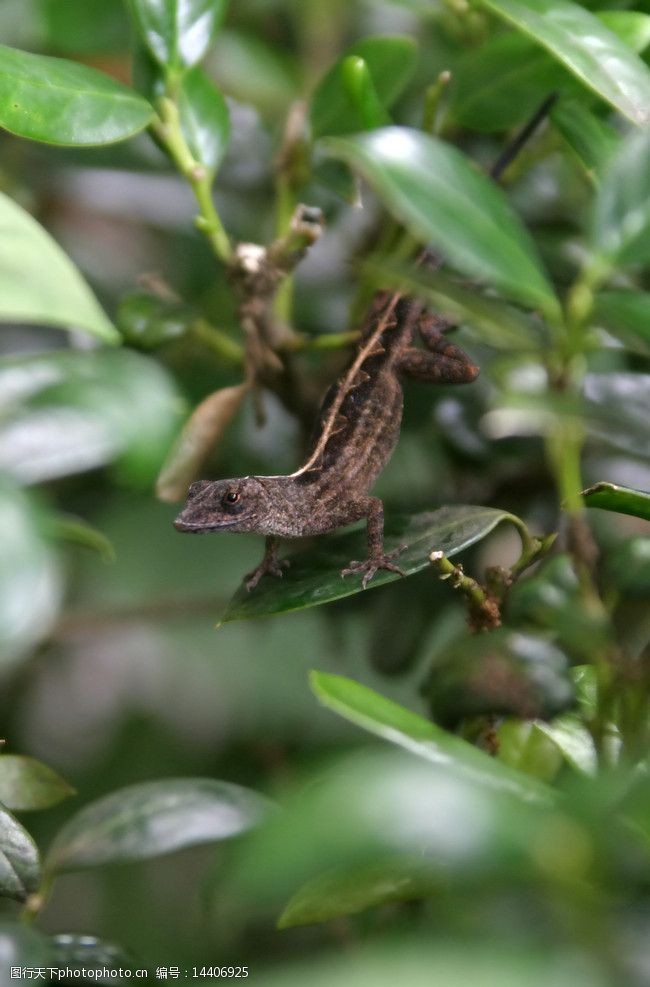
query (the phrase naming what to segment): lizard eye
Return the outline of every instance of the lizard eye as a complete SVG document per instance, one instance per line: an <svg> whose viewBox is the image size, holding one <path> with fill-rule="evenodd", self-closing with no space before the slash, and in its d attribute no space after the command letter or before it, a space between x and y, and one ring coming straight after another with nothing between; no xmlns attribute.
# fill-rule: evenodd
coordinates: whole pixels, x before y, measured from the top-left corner
<svg viewBox="0 0 650 987"><path fill-rule="evenodd" d="M241 497L240 493L236 491L231 490L226 493L223 498L223 502L224 506L231 506L235 505L240 502Z"/></svg>

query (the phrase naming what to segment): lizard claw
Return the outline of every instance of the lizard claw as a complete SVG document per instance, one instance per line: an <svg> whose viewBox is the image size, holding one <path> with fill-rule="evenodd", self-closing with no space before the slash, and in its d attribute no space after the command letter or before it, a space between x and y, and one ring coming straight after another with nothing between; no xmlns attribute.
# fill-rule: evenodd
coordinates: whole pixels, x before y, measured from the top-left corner
<svg viewBox="0 0 650 987"><path fill-rule="evenodd" d="M248 592L252 591L256 587L263 576L267 573L280 578L283 576L283 570L290 566L290 561L287 559L267 559L265 558L255 569L244 577L244 584Z"/></svg>
<svg viewBox="0 0 650 987"><path fill-rule="evenodd" d="M344 578L348 575L362 575L362 588L366 589L368 584L374 577L379 569L382 569L394 572L405 577L404 571L391 560L396 557L404 551L407 546L402 544L399 548L388 553L372 556L367 559L362 561L356 560L351 561L349 565L341 570L341 577Z"/></svg>

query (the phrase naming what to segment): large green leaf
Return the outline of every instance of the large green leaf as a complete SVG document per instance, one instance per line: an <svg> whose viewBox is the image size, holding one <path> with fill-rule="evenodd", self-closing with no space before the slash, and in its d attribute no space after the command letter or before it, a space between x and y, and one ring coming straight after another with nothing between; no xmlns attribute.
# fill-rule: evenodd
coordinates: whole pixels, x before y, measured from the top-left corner
<svg viewBox="0 0 650 987"><path fill-rule="evenodd" d="M205 778L165 779L164 780L132 785L112 793L85 807L60 830L50 850L46 863L48 871L55 872L74 870L115 862L141 860L200 844L222 840L245 831L258 824L270 809L270 803L259 794L237 785Z"/></svg>
<svg viewBox="0 0 650 987"><path fill-rule="evenodd" d="M650 261L650 129L629 136L604 173L601 186L595 202L591 236L593 250L611 263L625 264L629 263L638 264Z"/></svg>
<svg viewBox="0 0 650 987"><path fill-rule="evenodd" d="M138 483L150 483L155 476L167 451L178 422L180 400L170 378L161 366L150 358L132 352L107 350L92 352L59 352L0 360L0 410L4 412L0 428L0 467L27 484L77 473L116 461L124 475Z"/></svg>
<svg viewBox="0 0 650 987"><path fill-rule="evenodd" d="M650 292L613 290L599 293L595 300L595 321L606 328L625 343L628 347L645 355L650 355Z"/></svg>
<svg viewBox="0 0 650 987"><path fill-rule="evenodd" d="M367 553L365 532L357 532L332 535L309 551L297 553L291 558L291 565L282 578L266 576L251 593L241 586L230 603L220 622L266 616L316 606L361 592L361 577L341 577L340 572L352 559L365 557ZM447 556L456 554L487 535L501 522L508 519L508 513L497 509L466 505L457 505L415 515L391 516L387 517L385 545L388 551L406 545L399 557L399 564L405 574L409 575L428 567L430 552L441 549ZM368 589L402 578L397 574L381 569L369 584Z"/></svg>
<svg viewBox="0 0 650 987"><path fill-rule="evenodd" d="M226 12L227 0L130 0L132 11L141 36L153 56L161 65L174 69L192 66L203 58Z"/></svg>
<svg viewBox="0 0 650 987"><path fill-rule="evenodd" d="M38 324L63 328L78 328L107 342L118 342L120 337L107 318L76 267L46 231L33 217L5 195L0 192L0 321Z"/></svg>
<svg viewBox="0 0 650 987"><path fill-rule="evenodd" d="M58 612L63 590L61 573L44 532L45 522L41 513L28 495L16 488L4 477L0 476L0 543L2 547L0 554L0 666L21 658L48 633Z"/></svg>
<svg viewBox="0 0 650 987"><path fill-rule="evenodd" d="M179 93L179 107L182 130L189 147L195 159L203 164L210 174L215 174L225 154L230 137L230 118L227 106L221 93L200 67L195 67L184 76Z"/></svg>
<svg viewBox="0 0 650 987"><path fill-rule="evenodd" d="M74 793L74 789L53 770L41 762L26 756L3 754L0 758L0 802L7 808L14 811L22 811L47 808L56 804Z"/></svg>
<svg viewBox="0 0 650 987"><path fill-rule="evenodd" d="M11 898L20 901L25 901L29 895L38 889L40 882L40 863L37 847L29 834L8 811L0 806L0 897Z"/></svg>
<svg viewBox="0 0 650 987"><path fill-rule="evenodd" d="M553 792L531 777L512 769L455 735L444 730L432 722L382 696L365 686L346 677L318 672L311 672L311 684L316 697L326 706L362 728L435 764L472 783L516 795L525 800L548 802L553 800Z"/></svg>
<svg viewBox="0 0 650 987"><path fill-rule="evenodd" d="M588 87L637 125L642 126L650 121L650 71L634 51L597 17L582 6L567 0L480 0L486 7L510 23L548 51Z"/></svg>
<svg viewBox="0 0 650 987"><path fill-rule="evenodd" d="M597 116L581 102L577 100L561 100L551 111L552 122L577 157L591 175L600 174L620 145L620 136L611 126Z"/></svg>
<svg viewBox="0 0 650 987"><path fill-rule="evenodd" d="M478 172L463 154L443 141L408 128L391 127L353 136L324 138L321 143L332 156L342 159L365 177L388 208L419 238L431 244L462 273L494 286L512 299L540 309L554 320L558 314L558 302L544 272L533 242L501 191L487 178Z"/></svg>
<svg viewBox="0 0 650 987"><path fill-rule="evenodd" d="M602 481L583 491L582 495L587 506L638 517L650 521L650 493L625 487L615 484Z"/></svg>
<svg viewBox="0 0 650 987"><path fill-rule="evenodd" d="M0 45L0 126L19 136L50 144L69 146L88 146L109 144L125 140L145 128L153 117L153 108L143 97L125 85L90 67L67 60L29 53Z"/></svg>
<svg viewBox="0 0 650 987"><path fill-rule="evenodd" d="M440 882L433 879L420 858L401 858L396 860L340 871L327 872L304 885L294 894L284 909L278 921L279 929L322 922L361 912L370 908L397 902L410 901L433 894L439 889Z"/></svg>
<svg viewBox="0 0 650 987"><path fill-rule="evenodd" d="M316 89L312 98L310 117L313 136L343 134L368 129L369 125L380 126L386 123L385 111L397 98L408 82L415 68L416 56L416 46L411 38L396 36L374 36L361 40L348 49L323 78ZM354 93L355 79L349 76L355 72L354 61L363 63L370 82L370 90L365 94L370 104L372 96L379 101L377 106L367 105L367 112L374 115L373 123L364 112L364 92ZM356 75L364 75L364 71L356 67Z"/></svg>

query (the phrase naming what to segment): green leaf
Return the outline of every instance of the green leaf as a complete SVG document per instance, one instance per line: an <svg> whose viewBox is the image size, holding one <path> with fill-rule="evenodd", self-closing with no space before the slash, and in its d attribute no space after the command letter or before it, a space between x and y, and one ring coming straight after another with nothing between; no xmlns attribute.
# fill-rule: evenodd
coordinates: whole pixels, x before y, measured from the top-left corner
<svg viewBox="0 0 650 987"><path fill-rule="evenodd" d="M629 136L623 143L618 154L612 159L602 178L602 183L594 205L591 235L592 249L610 264L640 264L650 260L650 130L644 130Z"/></svg>
<svg viewBox="0 0 650 987"><path fill-rule="evenodd" d="M595 776L597 772L597 753L593 738L585 726L577 716L568 714L555 718L551 722L537 721L534 725L534 729L548 738L557 748L562 755L565 761L578 771L589 776Z"/></svg>
<svg viewBox="0 0 650 987"><path fill-rule="evenodd" d="M48 525L48 530L52 537L58 540L82 546L98 553L104 562L114 562L116 557L115 551L111 542L104 534L83 520L59 514L51 518Z"/></svg>
<svg viewBox="0 0 650 987"><path fill-rule="evenodd" d="M187 68L199 62L205 54L225 15L228 0L130 0L134 18L142 39L158 63L172 70Z"/></svg>
<svg viewBox="0 0 650 987"><path fill-rule="evenodd" d="M220 622L264 616L308 608L361 592L361 577L341 577L340 572L352 559L365 557L367 550L365 531L329 536L313 549L293 554L290 567L282 578L266 577L251 593L241 586L230 603ZM508 519L508 512L475 506L459 505L413 515L387 517L385 545L388 552L406 544L406 549L399 557L399 564L406 576L430 566L429 555L433 550L443 550L448 557L454 555L486 536L501 522ZM368 589L399 579L400 575L381 569L369 584Z"/></svg>
<svg viewBox="0 0 650 987"><path fill-rule="evenodd" d="M593 508L598 508L650 520L650 493L621 486L607 482L598 482L581 493L586 505Z"/></svg>
<svg viewBox="0 0 650 987"><path fill-rule="evenodd" d="M96 351L92 352L60 352L0 360L0 396L4 391L5 403L0 397L0 408L4 412L0 427L0 467L25 483L35 483L92 469L115 461L123 475L136 484L150 483L156 476L176 429L181 408L179 397L167 372L151 358L128 351Z"/></svg>
<svg viewBox="0 0 650 987"><path fill-rule="evenodd" d="M601 325L620 339L630 348L645 355L650 355L650 293L635 291L625 291L620 290L602 292L596 295L593 321L597 324Z"/></svg>
<svg viewBox="0 0 650 987"><path fill-rule="evenodd" d="M358 42L348 49L323 78L315 90L311 103L310 118L313 136L344 134L381 126L388 122L386 111L395 101L408 83L415 69L417 50L412 38L397 36L372 36Z"/></svg>
<svg viewBox="0 0 650 987"><path fill-rule="evenodd" d="M525 37L512 32L492 37L476 51L467 54L460 62L452 77L449 112L451 119L462 126L483 132L506 130L524 121L550 92L563 90L574 81L557 63ZM513 100L513 92L517 92L517 98Z"/></svg>
<svg viewBox="0 0 650 987"><path fill-rule="evenodd" d="M179 107L181 127L193 157L203 165L211 175L215 174L226 152L230 137L230 118L228 108L220 91L200 67L196 67L188 72L183 78L179 94Z"/></svg>
<svg viewBox="0 0 650 987"><path fill-rule="evenodd" d="M112 793L85 807L64 826L57 836L47 858L46 867L51 872L69 871L110 863L141 860L200 844L218 841L246 831L258 824L270 808L270 803L259 794L237 785L205 778L165 779L164 780L132 785Z"/></svg>
<svg viewBox="0 0 650 987"><path fill-rule="evenodd" d="M600 20L583 7L568 0L481 0L484 5L548 51L583 83L635 124L643 127L650 119L650 71L637 55Z"/></svg>
<svg viewBox="0 0 650 987"><path fill-rule="evenodd" d="M151 105L135 91L95 69L68 60L30 53L0 45L0 126L18 136L50 144L79 147L110 144L125 140L144 129L152 119L154 111Z"/></svg>
<svg viewBox="0 0 650 987"><path fill-rule="evenodd" d="M0 192L0 321L38 324L63 328L77 328L109 343L117 343L120 337L105 315L89 288L72 262L45 230L33 217L5 195Z"/></svg>
<svg viewBox="0 0 650 987"><path fill-rule="evenodd" d="M603 10L596 12L596 16L631 49L638 53L644 52L650 43L650 15L641 11L627 10Z"/></svg>
<svg viewBox="0 0 650 987"><path fill-rule="evenodd" d="M0 475L0 542L2 549L0 556L0 665L6 665L22 657L49 632L58 612L63 590L61 573L45 535L45 522L41 513L28 495L14 487L10 481Z"/></svg>
<svg viewBox="0 0 650 987"><path fill-rule="evenodd" d="M608 124L600 119L580 101L561 99L551 112L551 118L554 125L578 159L589 173L598 173L602 171L621 143L620 135Z"/></svg>
<svg viewBox="0 0 650 987"><path fill-rule="evenodd" d="M0 803L12 811L24 811L49 808L75 793L74 789L53 770L41 762L27 756L5 754L0 757Z"/></svg>
<svg viewBox="0 0 650 987"><path fill-rule="evenodd" d="M6 920L0 922L0 981L11 987L23 987L34 982L34 969L51 966L54 960L54 956L50 940L40 932L23 924ZM21 969L17 978L11 969L16 967Z"/></svg>
<svg viewBox="0 0 650 987"><path fill-rule="evenodd" d="M608 554L606 560L605 571L608 582L612 583L624 601L640 597L646 602L650 588L650 537L635 536L619 543Z"/></svg>
<svg viewBox="0 0 650 987"><path fill-rule="evenodd" d="M316 696L322 704L363 729L390 742L467 780L471 783L515 795L527 801L551 802L554 798L552 791L528 776L508 767L455 735L384 697L363 685L345 677L315 671L311 673L311 686Z"/></svg>
<svg viewBox="0 0 650 987"><path fill-rule="evenodd" d="M19 901L24 901L39 888L41 876L39 856L37 848L30 835L6 809L0 807L0 897L10 898Z"/></svg>
<svg viewBox="0 0 650 987"><path fill-rule="evenodd" d="M417 238L430 243L464 274L495 286L512 299L542 310L553 320L558 316L558 301L544 273L533 242L501 191L487 178L478 172L462 153L440 140L407 128L392 127L347 137L324 138L322 144L331 155L344 160L367 180L387 207Z"/></svg>
<svg viewBox="0 0 650 987"><path fill-rule="evenodd" d="M388 287L407 292L423 299L439 314L453 321L467 323L480 340L498 349L538 349L542 341L540 325L520 311L499 301L480 294L453 280L440 271L420 270L380 258L363 263L363 272L375 280L377 287Z"/></svg>
<svg viewBox="0 0 650 987"><path fill-rule="evenodd" d="M282 929L323 922L364 911L370 908L392 903L416 900L431 895L439 889L440 881L433 880L427 869L423 867L421 858L401 858L394 861L388 860L378 864L340 871L336 870L320 876L302 886L288 902L278 921L278 927Z"/></svg>

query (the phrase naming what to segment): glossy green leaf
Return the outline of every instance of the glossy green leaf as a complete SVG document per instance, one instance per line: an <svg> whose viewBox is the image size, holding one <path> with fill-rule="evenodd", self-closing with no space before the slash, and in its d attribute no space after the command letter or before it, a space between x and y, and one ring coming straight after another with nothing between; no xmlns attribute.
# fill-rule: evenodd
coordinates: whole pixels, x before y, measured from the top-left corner
<svg viewBox="0 0 650 987"><path fill-rule="evenodd" d="M650 119L650 71L637 55L598 18L582 6L569 0L480 0L484 5L548 51L583 83L635 124L643 127Z"/></svg>
<svg viewBox="0 0 650 987"><path fill-rule="evenodd" d="M560 105L585 95L579 81L555 59L523 33L494 34L477 50L473 50L461 59L453 74L451 87L449 112L452 120L472 129L488 132L507 129L526 121L550 92L561 94ZM650 19L647 15L628 11L614 11L595 14L605 26L636 52L642 52L647 44ZM586 106L580 104L585 114L591 115ZM597 128L592 124L588 129L594 141L591 131ZM582 120L580 130L588 128Z"/></svg>
<svg viewBox="0 0 650 987"><path fill-rule="evenodd" d="M314 137L349 133L381 126L388 122L386 111L394 102L406 86L414 71L416 60L416 47L412 38L396 36L372 36L359 41L347 50L320 82L313 95L310 111L310 121Z"/></svg>
<svg viewBox="0 0 650 987"><path fill-rule="evenodd" d="M52 966L54 955L50 939L37 930L15 921L0 921L0 981L8 987L25 987L34 983L34 969ZM17 967L21 968L18 977L12 969Z"/></svg>
<svg viewBox="0 0 650 987"><path fill-rule="evenodd" d="M311 686L319 701L349 721L386 740L471 782L492 789L513 794L525 800L548 802L554 798L551 790L524 774L509 768L459 737L384 697L363 685L345 677L318 672L311 672Z"/></svg>
<svg viewBox="0 0 650 987"><path fill-rule="evenodd" d="M592 249L611 263L625 264L629 263L638 264L650 261L650 130L644 130L629 136L604 172L600 189L595 201L591 233Z"/></svg>
<svg viewBox="0 0 650 987"><path fill-rule="evenodd" d="M59 352L0 360L0 408L4 413L0 426L0 466L22 482L31 483L68 475L116 462L123 475L135 483L149 483L155 478L177 427L181 403L171 380L163 368L150 358L129 351Z"/></svg>
<svg viewBox="0 0 650 987"><path fill-rule="evenodd" d="M0 556L0 666L13 662L27 654L49 631L58 613L63 591L62 576L45 534L45 522L42 514L27 494L14 487L7 478L0 476L0 543L3 547Z"/></svg>
<svg viewBox="0 0 650 987"><path fill-rule="evenodd" d="M542 326L516 308L478 293L453 280L442 272L418 269L379 258L365 263L363 267L364 272L374 279L378 287L389 287L402 290L421 298L431 306L432 310L454 322L467 323L480 340L498 349L534 349L540 347L542 340Z"/></svg>
<svg viewBox="0 0 650 987"><path fill-rule="evenodd" d="M12 811L23 811L49 808L75 793L74 789L50 767L30 757L5 754L0 757L0 803Z"/></svg>
<svg viewBox="0 0 650 987"><path fill-rule="evenodd" d="M149 292L137 291L126 295L121 299L116 318L116 325L124 340L132 347L146 351L150 351L181 338L186 334L193 320L193 314L189 308L178 302L161 298Z"/></svg>
<svg viewBox="0 0 650 987"><path fill-rule="evenodd" d="M595 174L602 170L620 145L620 135L608 124L599 118L580 101L561 99L551 112L551 121L588 172Z"/></svg>
<svg viewBox="0 0 650 987"><path fill-rule="evenodd" d="M60 830L48 855L46 868L51 872L69 871L111 863L146 859L199 844L214 842L242 833L257 825L270 809L270 803L259 794L237 785L205 778L183 778L158 781L132 785L114 792L85 807Z"/></svg>
<svg viewBox="0 0 650 987"><path fill-rule="evenodd" d="M6 322L29 323L64 328L77 328L109 343L119 342L119 337L75 266L42 226L28 213L4 194L0 193L0 320Z"/></svg>
<svg viewBox="0 0 650 987"><path fill-rule="evenodd" d="M582 495L587 506L638 517L650 521L650 493L621 486L603 481L595 484L584 491Z"/></svg>
<svg viewBox="0 0 650 987"><path fill-rule="evenodd" d="M641 11L631 10L602 10L596 12L596 16L631 49L638 53L644 52L650 43L650 15Z"/></svg>
<svg viewBox="0 0 650 987"><path fill-rule="evenodd" d="M341 578L340 572L352 559L365 557L367 553L365 531L328 536L310 550L297 553L291 557L291 565L282 578L265 577L251 593L241 586L230 603L220 622L266 616L316 606L361 592L361 578L356 576ZM405 574L410 575L429 566L429 553L440 549L448 556L454 555L486 536L501 522L509 517L506 511L463 504L414 515L387 517L385 545L388 552L406 544L406 548L399 558L399 564ZM399 575L386 570L380 570L369 584L368 589L399 579Z"/></svg>
<svg viewBox="0 0 650 987"><path fill-rule="evenodd" d="M178 69L194 65L203 58L225 15L228 0L129 0L135 21L141 36L154 58L162 65L171 69Z"/></svg>
<svg viewBox="0 0 650 987"><path fill-rule="evenodd" d="M278 927L282 929L328 921L364 911L370 908L398 902L411 901L434 894L439 889L440 881L436 881L423 865L421 858L402 859L341 871L328 872L303 885L292 897L284 909L278 921Z"/></svg>
<svg viewBox="0 0 650 987"><path fill-rule="evenodd" d="M0 897L10 898L19 901L25 901L29 895L38 889L41 877L39 856L37 847L30 835L6 809L0 807Z"/></svg>
<svg viewBox="0 0 650 987"><path fill-rule="evenodd" d="M628 347L645 355L650 355L650 293L635 291L620 291L604 291L596 295L594 321L605 328L625 343Z"/></svg>
<svg viewBox="0 0 650 987"><path fill-rule="evenodd" d="M449 112L452 121L462 126L483 132L505 130L524 122L550 93L571 88L572 79L565 70L527 38L515 33L507 33L492 37L476 51L471 51L461 60L452 76ZM513 99L513 92L517 92L517 98Z"/></svg>
<svg viewBox="0 0 650 987"><path fill-rule="evenodd" d="M557 748L566 762L578 771L590 776L595 776L597 772L597 753L593 738L586 727L577 716L568 714L556 718L550 722L539 721L534 724L534 728L548 738Z"/></svg>
<svg viewBox="0 0 650 987"><path fill-rule="evenodd" d="M496 287L511 299L539 308L552 318L558 315L558 302L541 266L533 242L501 191L487 178L478 172L461 152L440 140L407 128L392 127L347 137L323 138L322 145L335 157L343 159L369 182L382 201L413 234L432 245L464 274Z"/></svg>
<svg viewBox="0 0 650 987"><path fill-rule="evenodd" d="M0 46L0 126L18 136L50 144L79 147L110 144L125 140L144 129L153 117L153 107L135 91L93 68L74 62Z"/></svg>
<svg viewBox="0 0 650 987"><path fill-rule="evenodd" d="M227 106L221 93L211 80L199 66L188 72L183 78L179 94L179 107L181 126L190 151L196 160L203 164L211 175L215 174L227 149L230 137L230 118Z"/></svg>

